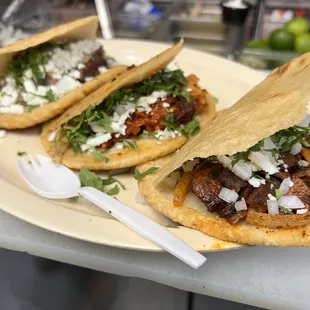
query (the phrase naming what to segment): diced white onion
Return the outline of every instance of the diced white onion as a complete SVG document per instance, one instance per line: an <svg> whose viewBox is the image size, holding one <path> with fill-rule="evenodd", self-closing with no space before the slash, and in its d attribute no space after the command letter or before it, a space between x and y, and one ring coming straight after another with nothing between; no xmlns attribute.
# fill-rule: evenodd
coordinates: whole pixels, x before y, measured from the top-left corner
<svg viewBox="0 0 310 310"><path fill-rule="evenodd" d="M266 138L265 140L264 138L264 143L263 148L264 150L268 150L277 149L277 147L274 143L270 138Z"/></svg>
<svg viewBox="0 0 310 310"><path fill-rule="evenodd" d="M284 195L286 196L281 196L278 202L279 205L289 209L301 209L305 208L305 205L303 203L297 196L293 195Z"/></svg>
<svg viewBox="0 0 310 310"><path fill-rule="evenodd" d="M252 177L249 181L248 180L249 184L256 188L257 188L262 184L266 184L266 181L264 180L262 180L258 178Z"/></svg>
<svg viewBox="0 0 310 310"><path fill-rule="evenodd" d="M171 188L174 188L177 183L180 179L181 177L180 172L176 171L174 172L173 172L168 176L165 178L164 183L167 186Z"/></svg>
<svg viewBox="0 0 310 310"><path fill-rule="evenodd" d="M229 203L233 203L236 202L239 196L238 193L233 190L231 190L227 188L223 187L220 192L218 196L223 200Z"/></svg>
<svg viewBox="0 0 310 310"><path fill-rule="evenodd" d="M227 156L222 155L217 157L220 163L222 163L224 167L228 168L230 170L236 175L240 178L244 180L248 180L250 179L252 175L252 170L253 172L251 165L247 164L244 160L239 160L233 167L232 164L232 159Z"/></svg>
<svg viewBox="0 0 310 310"><path fill-rule="evenodd" d="M290 186L291 188L294 184L291 179L290 177L286 178L285 178L282 182L279 188L279 190L281 194L281 196L285 195L289 192Z"/></svg>
<svg viewBox="0 0 310 310"><path fill-rule="evenodd" d="M240 200L235 202L235 206L234 204L236 211L238 211L247 210L247 206L246 202L244 198L243 198Z"/></svg>
<svg viewBox="0 0 310 310"><path fill-rule="evenodd" d="M194 167L199 163L199 160L197 159L193 159L195 160L187 161L187 162L183 164L183 168L184 172L188 172L193 171Z"/></svg>
<svg viewBox="0 0 310 310"><path fill-rule="evenodd" d="M271 161L267 155L262 153L263 152L250 152L249 157L250 160L259 167L266 172L271 175L278 172L279 170Z"/></svg>
<svg viewBox="0 0 310 310"><path fill-rule="evenodd" d="M299 209L295 212L298 214L303 214L309 211L307 210L309 209Z"/></svg>
<svg viewBox="0 0 310 310"><path fill-rule="evenodd" d="M298 165L304 167L308 167L309 165L309 163L307 161L303 160L299 160L298 163Z"/></svg>
<svg viewBox="0 0 310 310"><path fill-rule="evenodd" d="M278 202L275 200L267 200L268 215L269 214L279 214L279 209Z"/></svg>
<svg viewBox="0 0 310 310"><path fill-rule="evenodd" d="M270 194L266 195L268 196L269 200L277 201L276 197Z"/></svg>
<svg viewBox="0 0 310 310"><path fill-rule="evenodd" d="M305 119L303 120L298 124L299 126L308 127L310 122L310 115L307 115Z"/></svg>
<svg viewBox="0 0 310 310"><path fill-rule="evenodd" d="M302 144L298 142L299 143L294 144L290 152L292 155L296 155L300 153L302 148Z"/></svg>

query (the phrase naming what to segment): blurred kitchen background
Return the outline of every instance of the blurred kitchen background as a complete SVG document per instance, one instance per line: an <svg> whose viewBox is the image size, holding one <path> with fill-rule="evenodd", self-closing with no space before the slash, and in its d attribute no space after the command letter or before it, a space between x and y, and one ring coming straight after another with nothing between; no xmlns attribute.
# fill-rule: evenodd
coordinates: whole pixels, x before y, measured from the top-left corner
<svg viewBox="0 0 310 310"><path fill-rule="evenodd" d="M186 46L222 56L261 70L269 70L302 53L310 51L309 16L310 0L249 0L245 2L238 0L227 0L224 4L217 0L192 1L172 0L127 0L106 0L116 37L170 42L174 42L183 36L186 41ZM222 309L237 310L242 309L253 310L257 308L181 291L145 280L116 276L67 265L33 257L27 254L0 249L0 310L68 310L72 309L91 310L140 310L148 309L187 310ZM5 45L57 24L96 13L94 0L0 0L0 45Z"/></svg>
<svg viewBox="0 0 310 310"><path fill-rule="evenodd" d="M186 39L186 46L223 56L243 63L257 69L270 70L276 67L299 54L310 50L309 17L310 1L304 0L230 0L225 1L213 0L126 0L107 0L114 31L116 37L138 39L164 41L168 42L175 41L182 37ZM96 13L95 0L1 0L0 9L2 13L2 25L0 25L0 41L5 44L61 22L69 21L80 17Z"/></svg>

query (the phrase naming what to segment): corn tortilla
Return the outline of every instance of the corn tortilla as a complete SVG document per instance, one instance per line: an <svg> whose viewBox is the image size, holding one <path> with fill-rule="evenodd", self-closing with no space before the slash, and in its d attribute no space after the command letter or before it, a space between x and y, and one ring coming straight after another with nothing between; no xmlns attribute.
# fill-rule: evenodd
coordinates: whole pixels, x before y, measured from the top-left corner
<svg viewBox="0 0 310 310"><path fill-rule="evenodd" d="M33 110L19 115L13 114L0 114L0 128L11 129L18 129L27 128L46 121L62 113L67 109L84 98L92 92L112 79L122 72L126 70L126 66L118 66L112 70L98 76L94 79L85 83L80 87L71 91L55 102L49 103ZM4 73L7 68L7 65L14 55L21 51L34 47L47 42L78 39L95 39L98 26L98 18L95 16L91 16L86 18L80 19L73 22L61 25L7 46L0 49L0 71Z"/></svg>
<svg viewBox="0 0 310 310"><path fill-rule="evenodd" d="M154 57L147 62L124 73L112 82L105 85L71 108L63 114L43 127L41 138L42 143L46 151L56 162L60 162L71 168L77 169L86 168L93 170L106 170L122 168L134 166L166 155L171 153L178 149L187 142L186 137L182 136L162 141L155 139L134 139L139 149L125 149L120 151L113 149L103 154L109 161L101 160L96 160L93 155L85 153L80 154L74 153L72 148L67 145L63 142L59 142L57 146L53 141L49 141L50 135L54 132L59 132L60 127L71 119L85 111L91 105L95 106L99 104L113 92L123 87L129 86L139 82L152 76L174 59L181 49L184 41L182 40L173 47ZM206 94L207 104L205 108L199 117L201 127L212 121L215 117L215 104L211 96Z"/></svg>
<svg viewBox="0 0 310 310"><path fill-rule="evenodd" d="M222 112L213 123L202 131L188 143L178 153L167 158L163 158L138 167L141 173L152 166L161 167L156 173L149 175L139 182L139 187L142 194L152 207L174 221L222 240L244 244L274 246L280 247L289 246L310 246L310 226L281 228L265 228L243 223L233 225L215 215L208 212L206 208L194 194L189 193L183 206L178 208L173 206L173 190L164 185L164 178L188 160L196 158L206 158L213 155L230 155L247 150L261 140L280 130L288 128L297 124L304 118L307 104L310 98L310 80L309 76L310 54L305 54L275 70L261 83L255 87L229 109Z"/></svg>

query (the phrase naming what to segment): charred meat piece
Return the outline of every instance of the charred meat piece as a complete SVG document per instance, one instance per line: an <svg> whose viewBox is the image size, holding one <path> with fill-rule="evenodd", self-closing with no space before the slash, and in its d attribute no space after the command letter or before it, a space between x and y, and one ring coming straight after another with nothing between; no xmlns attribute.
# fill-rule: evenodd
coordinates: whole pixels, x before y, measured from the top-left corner
<svg viewBox="0 0 310 310"><path fill-rule="evenodd" d="M299 200L300 198L304 204L308 207L310 206L310 190L306 183L301 179L296 179L295 178L293 187L291 187L288 193L288 195L293 195L298 196Z"/></svg>
<svg viewBox="0 0 310 310"><path fill-rule="evenodd" d="M284 164L288 166L288 169L290 169L296 166L298 166L298 160L295 156L290 153L284 153L281 158L284 162Z"/></svg>
<svg viewBox="0 0 310 310"><path fill-rule="evenodd" d="M191 180L191 189L194 194L207 206L208 211L213 212L219 211L225 207L225 202L218 196L222 188L222 187L217 177L219 173L217 170L219 168L215 167L216 168L206 168L202 170L195 172L194 173Z"/></svg>
<svg viewBox="0 0 310 310"><path fill-rule="evenodd" d="M275 177L278 179L283 180L286 178L290 177L290 173L289 172L281 171L273 175Z"/></svg>
<svg viewBox="0 0 310 310"><path fill-rule="evenodd" d="M236 214L236 210L234 206L234 203L230 203L224 202L224 208L218 211L220 216L221 217L225 218L229 218L235 214Z"/></svg>
<svg viewBox="0 0 310 310"><path fill-rule="evenodd" d="M58 81L58 80L53 78L52 76L47 73L45 77L39 80L38 81L38 85L44 86L53 85L57 83Z"/></svg>
<svg viewBox="0 0 310 310"><path fill-rule="evenodd" d="M252 193L249 196L246 201L249 208L251 208L258 212L267 212L267 206L268 194L275 195L275 187L271 188L270 184L266 184L264 185L260 185L260 187L254 189Z"/></svg>
<svg viewBox="0 0 310 310"><path fill-rule="evenodd" d="M162 100L158 100L155 104L152 105L152 111L148 113L142 112L134 112L131 116L126 122L127 129L126 130L126 136L135 136L145 129L150 132L163 129L165 128L165 125L161 123L165 118L165 109L162 104Z"/></svg>
<svg viewBox="0 0 310 310"><path fill-rule="evenodd" d="M166 116L166 108L163 107L163 102L160 97L157 102L151 105L151 112L147 113L143 112L136 112L132 114L130 118L126 122L127 129L125 134L128 136L133 136L137 135L144 130L151 132L158 130L163 130L166 126L162 122ZM187 103L184 98L180 97L172 98L174 97L170 97L165 99L165 101L170 103L172 112L174 115L175 124L177 125L184 124L192 120L195 110L193 103Z"/></svg>
<svg viewBox="0 0 310 310"><path fill-rule="evenodd" d="M248 198L253 191L255 189L249 184L246 185L246 186L242 188L239 194L239 199L243 198L247 201Z"/></svg>
<svg viewBox="0 0 310 310"><path fill-rule="evenodd" d="M85 66L85 68L81 71L81 75L80 79L83 83L85 81L85 77L93 77L99 74L99 72L98 68L102 66L107 66L107 63L105 59L103 50L104 49L100 48L98 50L94 52L94 53L88 62Z"/></svg>
<svg viewBox="0 0 310 310"><path fill-rule="evenodd" d="M227 218L228 222L234 225L236 224L246 217L247 212L246 210L242 210L237 212L233 215Z"/></svg>
<svg viewBox="0 0 310 310"><path fill-rule="evenodd" d="M188 103L184 97L176 97L172 105L171 105L173 113L174 113L174 121L177 126L180 126L181 124L185 124L192 120L194 116L195 111L195 107L193 103Z"/></svg>
<svg viewBox="0 0 310 310"><path fill-rule="evenodd" d="M246 182L237 176L227 168L224 168L220 174L219 177L220 182L222 186L234 191L238 192L240 191L242 187L246 186Z"/></svg>
<svg viewBox="0 0 310 310"><path fill-rule="evenodd" d="M300 179L305 178L310 178L310 169L308 168L304 168L306 169L300 169L295 172L292 176L292 180L294 181L295 179L302 178Z"/></svg>

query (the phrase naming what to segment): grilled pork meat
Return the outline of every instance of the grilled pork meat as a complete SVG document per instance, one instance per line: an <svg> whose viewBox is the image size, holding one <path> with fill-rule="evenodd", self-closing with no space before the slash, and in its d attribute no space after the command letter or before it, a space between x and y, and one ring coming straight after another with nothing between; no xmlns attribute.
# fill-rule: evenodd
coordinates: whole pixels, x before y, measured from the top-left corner
<svg viewBox="0 0 310 310"><path fill-rule="evenodd" d="M293 180L294 184L290 189L288 195L296 195L309 209L310 205L310 168L299 168L298 163L300 155L285 154L282 158L286 166L281 168L281 170L285 169L287 171L281 171L273 175L268 183L262 184L257 188L255 188L247 182L241 179L228 169L217 163L200 164L198 170L196 167L191 179L191 190L205 205L209 212L215 212L221 217L226 218L231 224L236 224L241 220L246 217L246 211L236 211L233 203L227 203L218 196L223 187L233 190L238 193L239 199L244 198L248 208L258 212L267 213L267 202L269 195L276 196L276 189L279 189L281 183L285 178L289 177Z"/></svg>
<svg viewBox="0 0 310 310"><path fill-rule="evenodd" d="M138 136L140 134L145 130L149 132L154 132L158 130L162 130L166 128L166 125L161 121L164 121L166 117L166 113L168 112L173 114L174 121L175 125L179 126L183 124L186 124L193 119L196 112L201 111L201 103L199 100L195 100L189 103L182 97L168 97L164 99L159 98L156 103L152 104L151 107L152 110L149 113L136 111L127 119L126 124L127 128L126 131L126 135L121 135L116 138L114 134L107 143L105 143L100 147L104 149L112 147L117 141L117 140L126 139ZM169 103L170 107L165 109L164 103Z"/></svg>

